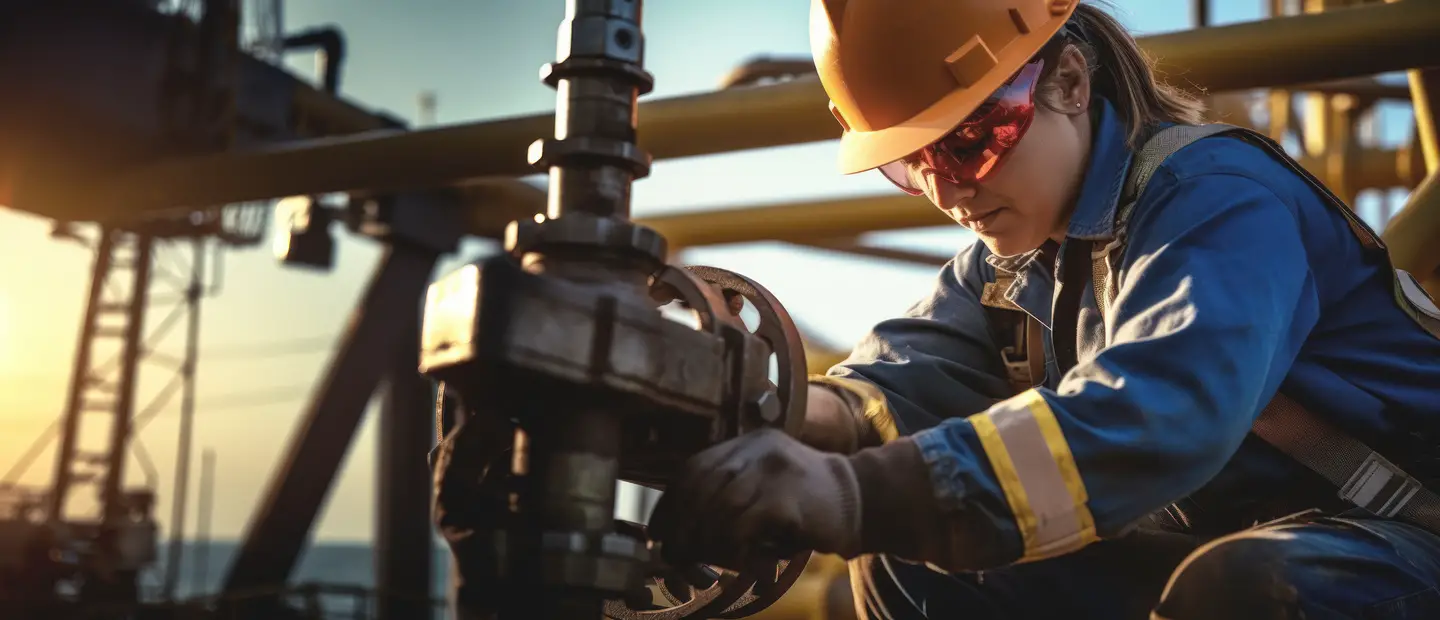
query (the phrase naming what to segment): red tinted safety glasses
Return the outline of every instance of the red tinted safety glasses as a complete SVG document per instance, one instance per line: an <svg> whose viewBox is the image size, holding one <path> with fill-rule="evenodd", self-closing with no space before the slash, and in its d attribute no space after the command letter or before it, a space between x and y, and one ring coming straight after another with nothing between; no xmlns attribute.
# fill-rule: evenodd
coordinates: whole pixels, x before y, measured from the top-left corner
<svg viewBox="0 0 1440 620"><path fill-rule="evenodd" d="M999 168L1008 153L1022 138L1033 120L1035 112L1034 91L1044 68L1044 60L1037 59L1027 64L950 133L934 143L904 158L879 167L881 172L905 193L917 196L925 194L935 179L961 184L980 182Z"/></svg>

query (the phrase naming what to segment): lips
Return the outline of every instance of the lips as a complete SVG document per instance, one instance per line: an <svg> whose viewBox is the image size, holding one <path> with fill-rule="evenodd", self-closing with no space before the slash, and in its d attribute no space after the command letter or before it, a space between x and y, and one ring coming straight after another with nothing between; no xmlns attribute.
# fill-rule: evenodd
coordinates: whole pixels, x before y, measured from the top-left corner
<svg viewBox="0 0 1440 620"><path fill-rule="evenodd" d="M977 232L981 232L994 222L997 215L1005 209L1002 206L985 212L970 214L964 214L956 213L956 218L959 223Z"/></svg>

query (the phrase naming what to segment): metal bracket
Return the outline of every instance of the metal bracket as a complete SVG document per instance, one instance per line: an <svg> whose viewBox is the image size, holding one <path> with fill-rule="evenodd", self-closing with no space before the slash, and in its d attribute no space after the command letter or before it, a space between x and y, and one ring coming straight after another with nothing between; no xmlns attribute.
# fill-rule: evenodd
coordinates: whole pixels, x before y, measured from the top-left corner
<svg viewBox="0 0 1440 620"><path fill-rule="evenodd" d="M1340 497L1379 516L1388 518L1396 515L1420 489L1421 485L1402 470L1375 452L1371 452L1341 488L1339 492Z"/></svg>
<svg viewBox="0 0 1440 620"><path fill-rule="evenodd" d="M1016 347L1006 347L1000 351L1000 357L1005 368L1008 380L1014 383L1034 384L1034 379L1031 375L1028 356L1023 356L1017 360L1012 357L1016 352Z"/></svg>

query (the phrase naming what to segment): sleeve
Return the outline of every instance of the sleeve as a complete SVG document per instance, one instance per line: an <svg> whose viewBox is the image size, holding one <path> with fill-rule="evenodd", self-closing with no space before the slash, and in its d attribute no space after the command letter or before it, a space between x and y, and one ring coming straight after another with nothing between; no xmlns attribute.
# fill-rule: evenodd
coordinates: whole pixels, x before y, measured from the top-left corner
<svg viewBox="0 0 1440 620"><path fill-rule="evenodd" d="M1106 318L1108 346L1064 375L1057 389L1037 388L998 403L981 413L947 421L914 437L946 516L948 548L927 559L947 569L976 569L1067 554L1103 537L1116 536L1142 517L1202 487L1233 456L1265 403L1274 395L1318 317L1319 305L1297 218L1290 206L1257 181L1232 174L1208 174L1180 180L1163 168L1167 183L1153 183L1129 230L1129 243L1118 274L1118 295ZM987 549L981 562L967 545L999 538L1006 550L998 555ZM1004 506L995 519L974 519L972 507Z"/></svg>
<svg viewBox="0 0 1440 620"><path fill-rule="evenodd" d="M850 402L857 404L880 440L888 441L931 427L948 418L968 415L981 411L1012 393L999 362L999 353L990 332L986 311L979 302L984 285L985 247L978 242L952 259L939 273L933 291L900 317L880 322L856 347L849 358L823 375L811 376L811 382L838 388Z"/></svg>

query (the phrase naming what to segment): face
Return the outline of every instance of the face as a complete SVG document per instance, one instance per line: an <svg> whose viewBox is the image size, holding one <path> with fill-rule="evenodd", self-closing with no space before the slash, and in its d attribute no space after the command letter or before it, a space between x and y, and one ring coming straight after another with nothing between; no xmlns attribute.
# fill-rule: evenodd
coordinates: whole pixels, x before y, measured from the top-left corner
<svg viewBox="0 0 1440 620"><path fill-rule="evenodd" d="M1020 138L979 174L962 166L960 175L925 173L932 167L911 160L907 166L912 185L960 224L972 230L996 255L1011 256L1034 250L1048 239L1062 239L1086 165L1090 145L1089 84L1084 57L1073 46L1062 52L1053 69L1033 88L1034 113ZM1023 82L1023 70L1015 83Z"/></svg>

